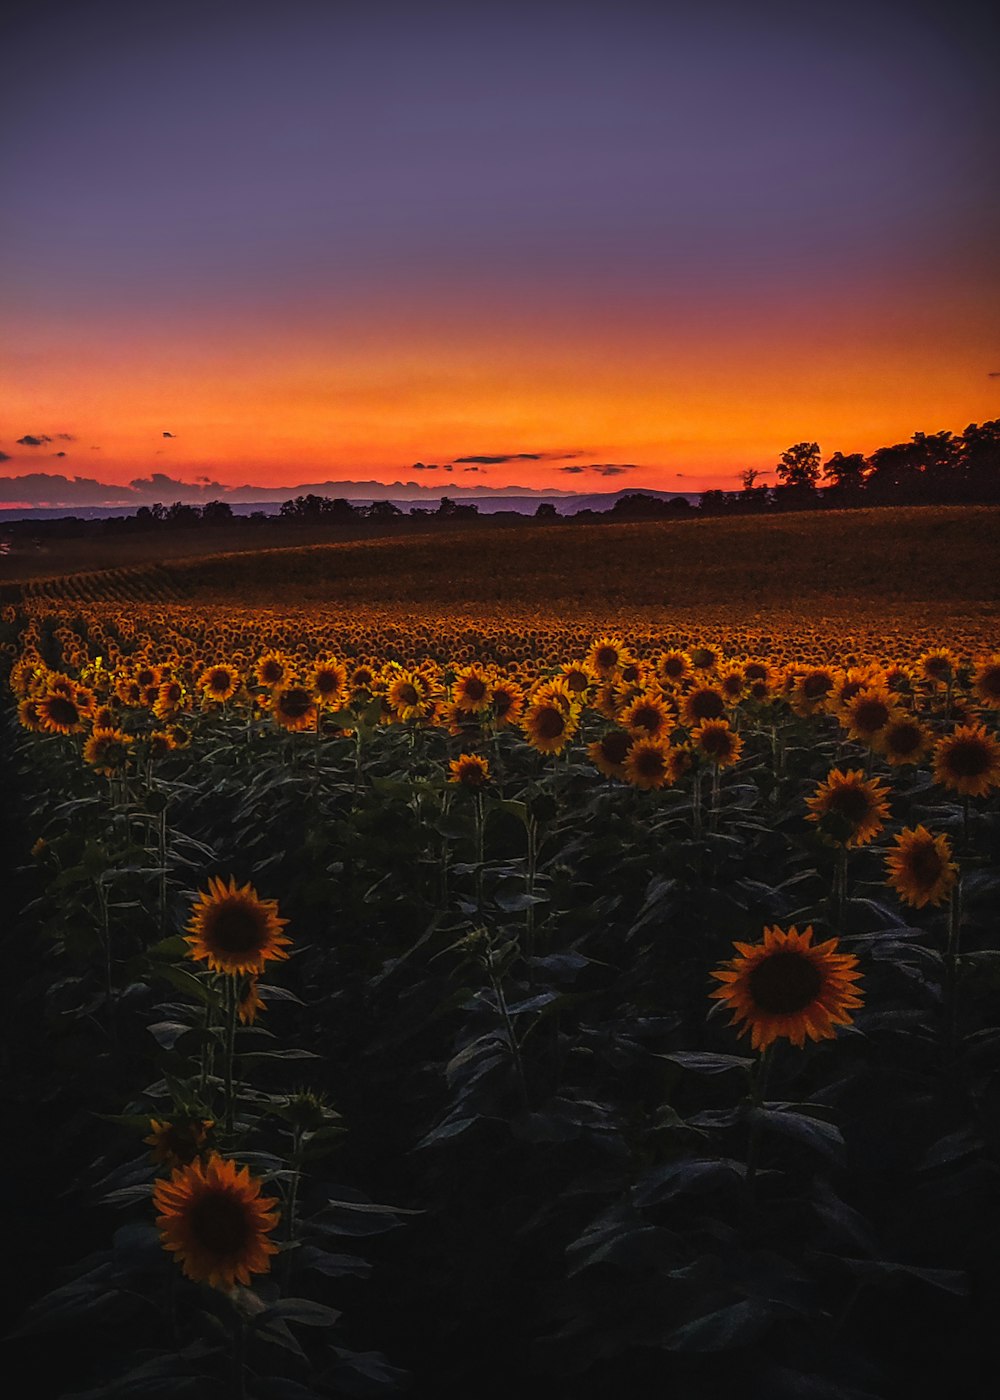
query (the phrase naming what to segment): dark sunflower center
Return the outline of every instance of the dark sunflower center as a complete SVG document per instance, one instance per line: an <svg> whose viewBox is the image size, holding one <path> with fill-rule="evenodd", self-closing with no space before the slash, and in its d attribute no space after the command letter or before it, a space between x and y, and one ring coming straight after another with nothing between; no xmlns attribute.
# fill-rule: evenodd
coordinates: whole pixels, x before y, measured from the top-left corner
<svg viewBox="0 0 1000 1400"><path fill-rule="evenodd" d="M995 666L987 669L979 683L982 690L993 699L1000 697L1000 666Z"/></svg>
<svg viewBox="0 0 1000 1400"><path fill-rule="evenodd" d="M711 719L718 718L724 713L725 707L722 696L713 690L706 690L696 693L692 699L691 710L698 719Z"/></svg>
<svg viewBox="0 0 1000 1400"><path fill-rule="evenodd" d="M833 685L833 678L826 672L814 672L807 676L803 684L803 692L808 699L817 698L828 693Z"/></svg>
<svg viewBox="0 0 1000 1400"><path fill-rule="evenodd" d="M56 724L69 726L79 722L79 712L76 706L71 700L59 695L53 695L48 702L47 708L50 719Z"/></svg>
<svg viewBox="0 0 1000 1400"><path fill-rule="evenodd" d="M211 671L210 678L210 686L213 690L221 692L229 688L231 678L228 672L224 670L219 669Z"/></svg>
<svg viewBox="0 0 1000 1400"><path fill-rule="evenodd" d="M618 661L618 654L615 648L609 647L602 647L598 650L596 659L599 666L603 669L610 669L617 665Z"/></svg>
<svg viewBox="0 0 1000 1400"><path fill-rule="evenodd" d="M915 724L901 723L893 729L891 736L891 750L897 754L904 755L914 752L920 745L920 730Z"/></svg>
<svg viewBox="0 0 1000 1400"><path fill-rule="evenodd" d="M863 789L852 787L842 787L834 790L830 795L828 801L828 808L852 824L859 824L870 814L872 806L869 796Z"/></svg>
<svg viewBox="0 0 1000 1400"><path fill-rule="evenodd" d="M954 775L960 777L977 777L984 773L990 766L989 754L983 745L975 739L955 741L947 752L947 768Z"/></svg>
<svg viewBox="0 0 1000 1400"><path fill-rule="evenodd" d="M654 706L643 706L633 712L632 721L635 727L642 728L651 733L655 733L659 730L662 719L661 713Z"/></svg>
<svg viewBox="0 0 1000 1400"><path fill-rule="evenodd" d="M663 665L663 671L666 676L675 679L683 675L685 667L683 659L679 657L672 657L666 659Z"/></svg>
<svg viewBox="0 0 1000 1400"><path fill-rule="evenodd" d="M665 770L665 760L663 755L658 749L641 750L635 757L635 763L636 771L643 777L651 778L660 776Z"/></svg>
<svg viewBox="0 0 1000 1400"><path fill-rule="evenodd" d="M549 740L559 737L565 731L565 721L561 712L556 707L549 707L542 710L538 718L537 725L538 734L544 739Z"/></svg>
<svg viewBox="0 0 1000 1400"><path fill-rule="evenodd" d="M605 760L613 764L619 765L623 763L630 747L629 736L622 731L614 731L604 736L601 742L601 749Z"/></svg>
<svg viewBox="0 0 1000 1400"><path fill-rule="evenodd" d="M320 671L316 676L317 687L320 693L326 695L335 691L338 687L338 678L335 672L327 671Z"/></svg>
<svg viewBox="0 0 1000 1400"><path fill-rule="evenodd" d="M466 677L464 685L465 694L472 700L481 700L484 696L486 692L486 687L482 681L475 677Z"/></svg>
<svg viewBox="0 0 1000 1400"><path fill-rule="evenodd" d="M587 688L588 679L586 675L578 671L568 673L567 679L568 685L570 690L577 693L581 692Z"/></svg>
<svg viewBox="0 0 1000 1400"><path fill-rule="evenodd" d="M200 1247L213 1256L228 1257L241 1253L250 1242L252 1233L245 1206L227 1192L214 1191L205 1195L191 1206L188 1217L191 1235Z"/></svg>
<svg viewBox="0 0 1000 1400"><path fill-rule="evenodd" d="M762 680L766 678L766 671L764 667L757 663L750 663L745 669L745 674L748 680Z"/></svg>
<svg viewBox="0 0 1000 1400"><path fill-rule="evenodd" d="M951 671L950 663L947 658L933 657L935 658L928 658L925 663L925 670L929 676L940 677L945 676Z"/></svg>
<svg viewBox="0 0 1000 1400"><path fill-rule="evenodd" d="M264 663L261 669L261 675L265 682L269 684L275 684L280 681L284 673L284 668L281 663L274 661L269 661Z"/></svg>
<svg viewBox="0 0 1000 1400"><path fill-rule="evenodd" d="M717 756L725 756L730 750L730 736L725 730L708 730L700 735L700 746L706 753Z"/></svg>
<svg viewBox="0 0 1000 1400"><path fill-rule="evenodd" d="M400 701L407 706L416 706L419 702L419 696L415 687L409 683L404 683L399 687L398 694Z"/></svg>
<svg viewBox="0 0 1000 1400"><path fill-rule="evenodd" d="M944 863L938 850L931 843L924 843L913 847L907 854L906 861L908 873L920 886L931 886L938 880L943 872Z"/></svg>
<svg viewBox="0 0 1000 1400"><path fill-rule="evenodd" d="M855 722L860 729L873 731L885 726L889 717L889 710L883 701L869 700L860 703L855 710Z"/></svg>
<svg viewBox="0 0 1000 1400"><path fill-rule="evenodd" d="M758 1009L769 1014L789 1014L801 1011L816 999L822 988L823 980L820 972L811 960L797 953L782 952L770 955L759 962L748 975L748 985L751 996Z"/></svg>
<svg viewBox="0 0 1000 1400"><path fill-rule="evenodd" d="M300 719L308 712L312 704L311 696L308 691L301 687L295 687L283 692L280 701L280 707L283 714L290 719Z"/></svg>
<svg viewBox="0 0 1000 1400"><path fill-rule="evenodd" d="M240 901L229 900L213 907L208 917L204 939L214 951L231 954L257 952L265 944L267 937L266 925L255 907Z"/></svg>
<svg viewBox="0 0 1000 1400"><path fill-rule="evenodd" d="M497 690L494 695L494 705L495 711L498 716L504 716L509 710L513 702L513 697L511 693L501 690Z"/></svg>

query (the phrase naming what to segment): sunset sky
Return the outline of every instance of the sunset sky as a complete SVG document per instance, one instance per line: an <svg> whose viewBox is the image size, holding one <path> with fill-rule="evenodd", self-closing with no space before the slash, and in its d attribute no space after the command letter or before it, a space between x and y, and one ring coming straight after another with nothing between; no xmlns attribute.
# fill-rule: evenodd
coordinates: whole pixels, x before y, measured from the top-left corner
<svg viewBox="0 0 1000 1400"><path fill-rule="evenodd" d="M120 484L156 472L187 481L281 486L340 479L598 490L630 485L682 490L734 485L743 467L772 468L781 450L803 437L848 452L1000 416L1000 92L995 83L998 28L979 5L776 3L416 3L220 0L35 0L0 26L4 79L0 93L0 475L51 472Z"/></svg>

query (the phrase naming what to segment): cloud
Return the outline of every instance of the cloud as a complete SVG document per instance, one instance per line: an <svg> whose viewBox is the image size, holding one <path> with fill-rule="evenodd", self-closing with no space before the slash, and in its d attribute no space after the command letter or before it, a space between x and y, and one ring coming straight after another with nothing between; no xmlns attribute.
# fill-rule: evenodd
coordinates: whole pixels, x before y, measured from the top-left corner
<svg viewBox="0 0 1000 1400"><path fill-rule="evenodd" d="M90 448L91 451L97 451L101 450L100 446L92 445Z"/></svg>
<svg viewBox="0 0 1000 1400"><path fill-rule="evenodd" d="M506 454L482 454L463 456L453 460L460 465L467 463L482 465L495 465L520 461L535 461L566 460L582 456L582 452L575 450L559 450L543 452L526 452Z"/></svg>
<svg viewBox="0 0 1000 1400"><path fill-rule="evenodd" d="M0 489L5 499L36 506L87 505L127 505L135 499L128 487L113 486L88 478L42 473L32 473L0 479Z"/></svg>
<svg viewBox="0 0 1000 1400"><path fill-rule="evenodd" d="M993 371L988 373L987 377L994 378L1000 378L1000 371Z"/></svg>
<svg viewBox="0 0 1000 1400"><path fill-rule="evenodd" d="M438 464L425 464L421 462L412 464L411 471L434 471L439 470Z"/></svg>
<svg viewBox="0 0 1000 1400"><path fill-rule="evenodd" d="M51 442L53 440L47 435L36 436L31 434L27 434L18 440L19 445L30 447L37 447Z"/></svg>
<svg viewBox="0 0 1000 1400"><path fill-rule="evenodd" d="M176 437L172 432L166 431L162 431L162 437L166 439L171 439Z"/></svg>
<svg viewBox="0 0 1000 1400"><path fill-rule="evenodd" d="M585 472L592 472L605 477L617 476L638 468L636 464L593 463L582 466L572 466L562 467L557 469L563 473L578 474Z"/></svg>
<svg viewBox="0 0 1000 1400"><path fill-rule="evenodd" d="M56 435L60 440L70 442L77 441L74 435L66 433L58 433Z"/></svg>
<svg viewBox="0 0 1000 1400"><path fill-rule="evenodd" d="M464 473L481 473L485 474L485 467L476 465L478 466L467 466L462 469Z"/></svg>
<svg viewBox="0 0 1000 1400"><path fill-rule="evenodd" d="M10 455L0 450L0 462L13 460Z"/></svg>
<svg viewBox="0 0 1000 1400"><path fill-rule="evenodd" d="M63 458L67 456L67 452L61 450L52 455L57 458Z"/></svg>
<svg viewBox="0 0 1000 1400"><path fill-rule="evenodd" d="M159 472L151 473L149 477L131 479L128 488L137 504L159 501L194 503L216 496L224 496L231 493L231 488L202 476L195 485Z"/></svg>

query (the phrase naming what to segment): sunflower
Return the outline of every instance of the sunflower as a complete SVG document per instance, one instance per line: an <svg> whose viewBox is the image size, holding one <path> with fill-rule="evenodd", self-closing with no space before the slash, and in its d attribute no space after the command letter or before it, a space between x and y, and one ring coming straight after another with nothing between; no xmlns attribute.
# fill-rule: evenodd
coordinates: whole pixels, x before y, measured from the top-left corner
<svg viewBox="0 0 1000 1400"><path fill-rule="evenodd" d="M693 668L691 659L687 652L680 650L669 650L662 653L656 663L656 673L663 682L672 685L677 685L691 674Z"/></svg>
<svg viewBox="0 0 1000 1400"><path fill-rule="evenodd" d="M154 715L159 719L164 720L170 717L184 704L184 690L181 684L175 680L163 681L159 687L152 708Z"/></svg>
<svg viewBox="0 0 1000 1400"><path fill-rule="evenodd" d="M290 684L276 687L272 693L270 708L273 719L282 728L289 732L315 730L318 718L318 710L312 694L303 685Z"/></svg>
<svg viewBox="0 0 1000 1400"><path fill-rule="evenodd" d="M218 973L238 975L260 975L267 959L286 959L288 955L285 949L292 942L281 931L288 921L277 916L277 901L260 899L250 883L238 888L232 876L228 886L219 878L209 877L209 893L200 892L188 928L191 934L184 939L191 947L190 956L196 960L206 961L210 970Z"/></svg>
<svg viewBox="0 0 1000 1400"><path fill-rule="evenodd" d="M747 679L743 670L735 666L731 666L720 672L716 678L716 684L726 698L728 704L735 707L747 691Z"/></svg>
<svg viewBox="0 0 1000 1400"><path fill-rule="evenodd" d="M603 680L609 679L617 673L623 665L632 660L623 641L617 637L603 636L594 641L588 653L584 664L594 674Z"/></svg>
<svg viewBox="0 0 1000 1400"><path fill-rule="evenodd" d="M491 780L489 761L479 755L464 753L449 763L450 773L448 782L472 789L481 789Z"/></svg>
<svg viewBox="0 0 1000 1400"><path fill-rule="evenodd" d="M697 763L697 757L692 747L687 744L671 746L668 757L668 781L672 784L677 784L686 776L695 770Z"/></svg>
<svg viewBox="0 0 1000 1400"><path fill-rule="evenodd" d="M493 694L492 701L495 727L499 729L509 727L518 721L524 707L524 692L515 682L505 679L499 679L493 682Z"/></svg>
<svg viewBox="0 0 1000 1400"><path fill-rule="evenodd" d="M575 734L578 724L578 710L567 708L553 700L532 701L524 716L521 725L528 741L538 752L560 754Z"/></svg>
<svg viewBox="0 0 1000 1400"><path fill-rule="evenodd" d="M936 648L924 653L918 660L918 666L925 679L936 685L951 684L961 661L954 652L947 648Z"/></svg>
<svg viewBox="0 0 1000 1400"><path fill-rule="evenodd" d="M692 733L692 745L694 749L715 766L721 769L737 762L742 752L743 742L742 738L732 730L727 720L707 720Z"/></svg>
<svg viewBox="0 0 1000 1400"><path fill-rule="evenodd" d="M291 670L289 660L279 652L273 650L267 652L259 658L254 671L255 678L260 686L270 689L290 680Z"/></svg>
<svg viewBox="0 0 1000 1400"><path fill-rule="evenodd" d="M194 1117L187 1117L169 1120L150 1119L150 1134L142 1140L152 1149L150 1155L154 1163L178 1167L187 1165L201 1155L215 1121Z"/></svg>
<svg viewBox="0 0 1000 1400"><path fill-rule="evenodd" d="M894 708L889 692L884 688L862 688L843 704L841 712L841 723L847 730L849 739L872 746L891 719Z"/></svg>
<svg viewBox="0 0 1000 1400"><path fill-rule="evenodd" d="M1000 742L981 725L957 727L952 734L939 739L934 750L934 777L937 782L963 796L974 797L986 796L992 788L1000 786Z"/></svg>
<svg viewBox="0 0 1000 1400"><path fill-rule="evenodd" d="M976 696L986 708L1000 709L1000 655L994 655L979 664L973 676L973 689Z"/></svg>
<svg viewBox="0 0 1000 1400"><path fill-rule="evenodd" d="M930 749L934 739L932 733L912 715L904 710L895 709L888 723L877 735L873 746L886 762L893 766L918 763Z"/></svg>
<svg viewBox="0 0 1000 1400"><path fill-rule="evenodd" d="M807 819L819 823L821 833L835 844L852 847L868 844L882 829L884 821L889 815L888 801L889 789L877 779L867 779L861 770L842 771L834 768L813 796L805 799L811 810Z"/></svg>
<svg viewBox="0 0 1000 1400"><path fill-rule="evenodd" d="M26 697L19 701L17 710L18 720L22 727L30 732L38 733L43 732L43 725L38 710L38 699Z"/></svg>
<svg viewBox="0 0 1000 1400"><path fill-rule="evenodd" d="M83 748L83 760L102 775L112 777L125 766L130 755L130 748L134 742L133 738L117 728L94 729L85 742Z"/></svg>
<svg viewBox="0 0 1000 1400"><path fill-rule="evenodd" d="M223 663L208 666L200 676L199 683L207 698L219 702L226 702L236 693L240 683L239 673L233 666Z"/></svg>
<svg viewBox="0 0 1000 1400"><path fill-rule="evenodd" d="M148 736L148 754L150 759L155 760L161 759L169 755L177 747L170 730L152 731Z"/></svg>
<svg viewBox="0 0 1000 1400"><path fill-rule="evenodd" d="M169 731L175 749L188 749L191 745L193 736L189 730L181 725L174 724L170 726Z"/></svg>
<svg viewBox="0 0 1000 1400"><path fill-rule="evenodd" d="M570 661L562 664L561 669L569 692L579 700L583 698L594 682L594 677L584 661Z"/></svg>
<svg viewBox="0 0 1000 1400"><path fill-rule="evenodd" d="M726 697L717 687L706 685L698 685L685 694L681 703L681 717L687 727L694 728L707 720L721 719L724 715L727 707Z"/></svg>
<svg viewBox="0 0 1000 1400"><path fill-rule="evenodd" d="M347 679L345 666L333 659L324 659L316 662L309 675L308 681L309 687L318 698L324 707L332 709L338 708L342 701Z"/></svg>
<svg viewBox="0 0 1000 1400"><path fill-rule="evenodd" d="M836 1026L851 1024L850 1011L863 1005L855 983L860 977L854 955L837 953L837 938L813 946L811 925L799 933L794 925L786 932L776 926L764 929L764 944L733 943L739 955L710 975L724 985L710 994L712 999L724 1001L733 1012L730 1024L741 1024L741 1035L749 1028L753 1049L763 1049L780 1038L786 1038L801 1049L807 1037L815 1041L834 1038Z"/></svg>
<svg viewBox="0 0 1000 1400"><path fill-rule="evenodd" d="M638 696L619 714L618 719L621 726L637 735L648 737L659 737L666 733L671 726L672 720L662 698L654 693L647 693Z"/></svg>
<svg viewBox="0 0 1000 1400"><path fill-rule="evenodd" d="M477 663L463 668L456 673L453 691L453 702L459 709L475 713L479 713L489 708L492 701L492 684L490 678Z"/></svg>
<svg viewBox="0 0 1000 1400"><path fill-rule="evenodd" d="M237 1002L237 1012L240 1023L244 1025L254 1025L257 1015L266 1009L266 1000L260 995L258 978L251 976L245 981Z"/></svg>
<svg viewBox="0 0 1000 1400"><path fill-rule="evenodd" d="M642 790L658 789L670 783L670 772L669 767L670 745L666 740L654 738L635 739L624 760L625 778L632 785Z"/></svg>
<svg viewBox="0 0 1000 1400"><path fill-rule="evenodd" d="M174 1170L169 1180L158 1181L154 1187L154 1204L159 1213L156 1220L165 1250L173 1253L187 1278L231 1291L237 1283L248 1285L252 1274L266 1273L270 1267L270 1256L278 1252L278 1246L266 1237L277 1226L276 1198L261 1197L261 1181L251 1176L248 1167L238 1170L236 1164L213 1153L205 1163L197 1160Z"/></svg>
<svg viewBox="0 0 1000 1400"><path fill-rule="evenodd" d="M405 670L401 668L395 671L386 691L386 702L392 715L399 720L406 721L423 718L426 712L426 706L432 695L433 685L429 678L419 669Z"/></svg>
<svg viewBox="0 0 1000 1400"><path fill-rule="evenodd" d="M587 752L588 756L602 774L607 777L622 780L626 777L625 762L633 741L633 736L621 729L613 729L608 731L599 739L588 745Z"/></svg>
<svg viewBox="0 0 1000 1400"><path fill-rule="evenodd" d="M37 701L36 712L42 729L47 732L67 735L80 732L84 729L85 709L78 704L76 699L56 691L50 691Z"/></svg>
<svg viewBox="0 0 1000 1400"><path fill-rule="evenodd" d="M818 667L805 670L796 677L790 697L793 708L800 716L807 716L819 710L825 709L837 684L837 676L830 667Z"/></svg>
<svg viewBox="0 0 1000 1400"><path fill-rule="evenodd" d="M938 905L949 896L958 876L958 867L952 859L952 848L946 835L935 836L921 825L913 829L907 828L895 837L896 847L886 853L887 883L894 888L902 901L916 908L922 908L928 904Z"/></svg>

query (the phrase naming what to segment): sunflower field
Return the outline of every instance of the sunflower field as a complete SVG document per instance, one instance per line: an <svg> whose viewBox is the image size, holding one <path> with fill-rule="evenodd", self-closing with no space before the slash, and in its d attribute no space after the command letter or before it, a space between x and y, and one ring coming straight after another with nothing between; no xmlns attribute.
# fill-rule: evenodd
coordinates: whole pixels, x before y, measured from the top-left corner
<svg viewBox="0 0 1000 1400"><path fill-rule="evenodd" d="M863 1400L939 1392L989 1360L1000 1230L1000 656L989 619L907 626L807 608L737 626L720 613L669 621L650 613L410 612L386 606L304 609L43 595L43 590L3 608L7 822L17 919L7 940L5 1083L19 1301L8 1344L36 1370L38 1394L291 1400L344 1395L506 1396L535 1382L551 1396L659 1395Z"/></svg>

